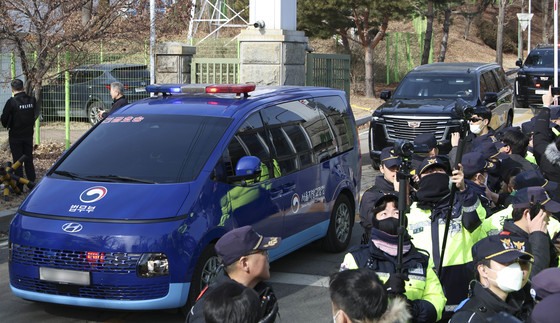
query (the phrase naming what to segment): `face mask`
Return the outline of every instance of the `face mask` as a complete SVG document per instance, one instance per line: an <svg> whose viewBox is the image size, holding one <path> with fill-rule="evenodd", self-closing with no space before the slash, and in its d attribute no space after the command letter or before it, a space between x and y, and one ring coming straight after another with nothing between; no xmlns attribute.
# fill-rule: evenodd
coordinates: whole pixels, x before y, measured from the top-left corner
<svg viewBox="0 0 560 323"><path fill-rule="evenodd" d="M497 279L492 281L495 281L501 290L508 293L520 290L522 286L523 276L523 272L518 262L516 262L498 271L488 268L497 274ZM491 281L493 279L487 278Z"/></svg>
<svg viewBox="0 0 560 323"><path fill-rule="evenodd" d="M473 134L477 135L481 133L483 128L483 125L471 125L473 124L469 125L470 129L470 130Z"/></svg>
<svg viewBox="0 0 560 323"><path fill-rule="evenodd" d="M448 175L444 173L432 173L421 178L419 182L419 188L416 195L419 201L430 202L435 202L440 201L444 197L449 194L450 190L449 183L450 179Z"/></svg>
<svg viewBox="0 0 560 323"><path fill-rule="evenodd" d="M399 221L399 219L392 217L390 217L385 219L378 221L378 229L390 235L397 235L398 231Z"/></svg>
<svg viewBox="0 0 560 323"><path fill-rule="evenodd" d="M332 317L333 319L333 323L336 323L336 319L339 314L341 310L338 310L336 314Z"/></svg>

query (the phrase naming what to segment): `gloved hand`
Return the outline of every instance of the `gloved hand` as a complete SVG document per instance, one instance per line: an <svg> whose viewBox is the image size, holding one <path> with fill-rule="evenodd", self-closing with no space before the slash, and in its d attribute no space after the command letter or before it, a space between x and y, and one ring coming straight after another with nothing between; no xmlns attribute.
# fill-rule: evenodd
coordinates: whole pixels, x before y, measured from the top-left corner
<svg viewBox="0 0 560 323"><path fill-rule="evenodd" d="M405 281L409 281L408 276L406 273L392 273L389 278L385 283L384 286L390 298L393 297L400 295L404 295L405 291Z"/></svg>

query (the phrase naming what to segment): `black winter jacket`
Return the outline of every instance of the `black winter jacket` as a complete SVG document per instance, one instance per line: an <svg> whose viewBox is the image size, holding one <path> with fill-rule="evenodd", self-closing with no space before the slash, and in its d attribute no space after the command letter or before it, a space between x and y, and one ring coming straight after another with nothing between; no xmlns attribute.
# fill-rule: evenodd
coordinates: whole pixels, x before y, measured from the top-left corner
<svg viewBox="0 0 560 323"><path fill-rule="evenodd" d="M540 231L534 232L530 234L519 227L511 220L505 220L502 234L506 232L512 236L521 237L529 241L531 248L528 252L532 253L534 257L534 262L531 269L530 278L531 279L542 270L551 267L558 267L558 258L555 247L548 234Z"/></svg>
<svg viewBox="0 0 560 323"><path fill-rule="evenodd" d="M522 303L515 297L509 295L505 302L496 295L489 289L484 287L478 282L476 282L473 291L473 295L456 310L449 323L461 323L465 322L480 323L486 323L488 318L490 318L500 312L504 312L516 316L520 316L522 311Z"/></svg>
<svg viewBox="0 0 560 323"><path fill-rule="evenodd" d="M9 130L9 134L10 138L28 138L33 136L33 129L35 120L39 113L35 98L26 94L25 92L19 92L7 101L4 107L1 118L2 125Z"/></svg>
<svg viewBox="0 0 560 323"><path fill-rule="evenodd" d="M549 127L550 121L550 109L545 107L541 111L536 117L535 125L534 128L535 130L533 138L533 151L537 161L539 161L539 166L543 174L548 180L557 182L560 181L560 152L555 144L556 137L550 129Z"/></svg>
<svg viewBox="0 0 560 323"><path fill-rule="evenodd" d="M227 275L223 267L217 274L215 282L206 288L208 289L202 291L198 299L187 315L186 319L186 323L205 323L204 315L203 311L205 298L208 292L220 284L230 281L234 281ZM277 301L276 297L273 291L271 286L264 282L260 282L253 288L259 295L262 300L264 295L270 298L271 302L268 306L272 305L272 302L276 303ZM265 313L266 317L270 313ZM274 318L271 319L274 321Z"/></svg>

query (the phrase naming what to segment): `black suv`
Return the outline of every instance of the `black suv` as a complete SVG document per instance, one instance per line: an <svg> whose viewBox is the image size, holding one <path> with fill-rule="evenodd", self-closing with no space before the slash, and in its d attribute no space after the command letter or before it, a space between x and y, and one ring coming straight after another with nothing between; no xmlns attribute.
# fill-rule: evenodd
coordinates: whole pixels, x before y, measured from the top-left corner
<svg viewBox="0 0 560 323"><path fill-rule="evenodd" d="M483 105L491 109L493 114L490 125L495 130L512 125L514 113L512 101L513 93L512 87L508 81L502 68L494 63L435 63L416 67L406 75L395 90L394 95L389 91L382 91L380 97L387 101L375 110L370 123L369 140L370 155L372 159L374 168L378 168L380 152L383 148L392 145L396 139L404 139L412 141L420 133L434 133L440 145L440 152L447 153L450 149L450 134L459 130L459 116L456 110L456 102L459 98L464 100L473 107Z"/></svg>
<svg viewBox="0 0 560 323"><path fill-rule="evenodd" d="M90 123L94 124L99 121L98 114L99 110L110 110L113 100L110 95L110 84L117 81L124 85L124 94L130 103L147 97L148 95L145 90L146 85L150 84L150 75L146 65L134 64L98 64L94 65L86 65L70 70L70 117L87 118ZM42 94L42 116L64 116L65 110L65 76L62 72L49 84L43 87Z"/></svg>
<svg viewBox="0 0 560 323"><path fill-rule="evenodd" d="M516 102L516 107L525 108L533 108L542 105L542 95L548 91L549 86L553 85L554 75L554 45L550 44L538 44L529 54L524 63L520 58L515 64L521 68L517 74L515 85Z"/></svg>

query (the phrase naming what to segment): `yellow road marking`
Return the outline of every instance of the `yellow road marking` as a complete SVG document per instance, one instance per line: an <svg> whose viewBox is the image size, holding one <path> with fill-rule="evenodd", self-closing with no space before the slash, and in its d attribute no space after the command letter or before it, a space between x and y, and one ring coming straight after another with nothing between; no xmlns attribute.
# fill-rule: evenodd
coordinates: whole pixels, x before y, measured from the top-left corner
<svg viewBox="0 0 560 323"><path fill-rule="evenodd" d="M369 108L362 107L354 105L351 105L352 108L355 108L364 110L371 111Z"/></svg>

